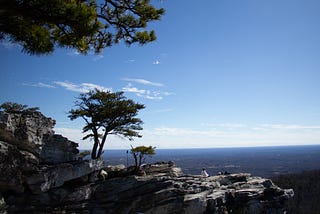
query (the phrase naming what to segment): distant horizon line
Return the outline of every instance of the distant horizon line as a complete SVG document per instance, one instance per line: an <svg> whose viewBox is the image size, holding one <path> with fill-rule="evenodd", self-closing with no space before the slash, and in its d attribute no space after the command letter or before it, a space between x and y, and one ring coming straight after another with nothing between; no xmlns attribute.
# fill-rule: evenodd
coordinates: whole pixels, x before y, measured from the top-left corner
<svg viewBox="0 0 320 214"><path fill-rule="evenodd" d="M263 148L282 147L307 147L316 146L320 146L320 142L319 144L305 144L307 145L302 144L296 145L298 144L290 145L273 145L267 146L269 145L259 146L244 146L226 147L196 147L178 148L154 148L157 150L188 150L197 149L201 150L206 149L234 149L253 148ZM124 149L111 148L107 149L103 149L103 151L108 151L112 150L114 151L119 150L117 151L121 150L125 151L126 150L131 150L129 149ZM81 149L79 148L80 151L91 150L89 149Z"/></svg>

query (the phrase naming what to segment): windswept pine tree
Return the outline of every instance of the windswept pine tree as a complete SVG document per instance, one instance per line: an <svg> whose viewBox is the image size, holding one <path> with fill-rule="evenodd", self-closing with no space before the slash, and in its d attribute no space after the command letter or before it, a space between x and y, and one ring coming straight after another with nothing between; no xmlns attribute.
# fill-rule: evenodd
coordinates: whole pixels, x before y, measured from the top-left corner
<svg viewBox="0 0 320 214"><path fill-rule="evenodd" d="M100 1L92 0L71 0L67 1L59 0L0 0L0 39L8 39L10 42L20 44L26 53L39 55L53 53L55 46L75 49L81 53L86 53L92 49L99 54L104 48L123 41L129 45L133 43L143 44L156 40L155 31L147 29L147 23L155 20L159 20L164 13L164 8L157 9L151 5L149 0L104 0Z"/></svg>
<svg viewBox="0 0 320 214"><path fill-rule="evenodd" d="M145 106L125 97L122 92L114 92L116 93L101 91L98 89L81 94L75 104L77 108L69 111L69 118L73 120L78 118L82 118L86 124L83 128L83 132L88 134L82 139L93 139L93 146L91 154L91 159L96 159L101 157L106 140L108 135L117 135L133 140L134 137L141 137L138 131L142 130L142 120L136 117L139 110L145 108Z"/></svg>

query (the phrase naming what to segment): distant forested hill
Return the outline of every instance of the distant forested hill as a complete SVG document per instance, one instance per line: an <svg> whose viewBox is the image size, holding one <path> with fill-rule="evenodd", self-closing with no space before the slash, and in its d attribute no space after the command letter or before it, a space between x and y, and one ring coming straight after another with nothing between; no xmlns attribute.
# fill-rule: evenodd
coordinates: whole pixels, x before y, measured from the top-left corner
<svg viewBox="0 0 320 214"><path fill-rule="evenodd" d="M302 173L294 174L281 175L276 177L271 178L275 184L282 188L293 188L295 193L295 197L288 202L287 209L288 213L293 214L320 214L320 170L315 170L311 171L307 171Z"/></svg>

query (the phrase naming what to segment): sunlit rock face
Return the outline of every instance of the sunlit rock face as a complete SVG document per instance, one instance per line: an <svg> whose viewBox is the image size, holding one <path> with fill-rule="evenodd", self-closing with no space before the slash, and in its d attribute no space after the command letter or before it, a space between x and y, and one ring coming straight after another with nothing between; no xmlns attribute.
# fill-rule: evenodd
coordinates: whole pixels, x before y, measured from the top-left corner
<svg viewBox="0 0 320 214"><path fill-rule="evenodd" d="M45 134L52 135L54 134L53 128L55 124L55 120L45 117L42 113L38 112L27 113L23 112L19 113L12 113L0 112L0 122L3 128L13 134L16 139L22 142L31 144L40 145L42 144L42 139Z"/></svg>
<svg viewBox="0 0 320 214"><path fill-rule="evenodd" d="M111 213L204 213L284 213L283 205L287 199L293 196L292 190L283 190L273 184L270 180L257 177L251 177L250 174L237 174L214 176L206 178L202 178L201 176L189 175L172 176L168 174L159 173L157 174L142 176L134 176L109 180L95 187L95 192L93 199L100 205L91 209L96 209L107 210Z"/></svg>
<svg viewBox="0 0 320 214"><path fill-rule="evenodd" d="M9 141L21 150L25 150L31 152L38 157L41 163L60 163L77 160L78 150L77 151L78 144L75 143L60 135L54 134L53 128L55 124L55 120L46 117L39 112L25 113L10 113L0 112L0 128L2 129L2 133L6 133L11 138L6 140L3 136L3 141Z"/></svg>
<svg viewBox="0 0 320 214"><path fill-rule="evenodd" d="M55 124L54 120L45 116L39 112L28 112L12 113L0 112L0 190L5 191L23 192L27 188L25 184L28 176L40 171L47 165L58 164L76 161L78 158L78 153L77 144L60 135L54 134L53 128Z"/></svg>
<svg viewBox="0 0 320 214"><path fill-rule="evenodd" d="M161 164L150 165L151 170L145 170L145 174L141 176L126 174L127 170L122 166L107 166L104 169L110 177L96 180L91 180L79 174L77 179L74 177L61 181L67 177L66 175L50 179L44 182L43 176L39 176L40 180L39 186L46 183L49 184L45 190L35 189L32 194L25 192L10 198L7 198L6 202L11 212L18 212L22 210L30 212L43 213L44 209L46 212L85 213L154 213L158 214L175 213L215 213L219 214L232 213L245 213L249 214L264 213L276 214L284 212L283 208L286 201L293 196L293 190L284 190L274 185L271 180L258 177L253 177L245 173L213 176L205 178L197 175L184 175L179 168L173 165ZM37 176L34 175L30 180L36 180ZM52 182L56 182L60 185L53 186ZM36 184L31 188L37 188Z"/></svg>

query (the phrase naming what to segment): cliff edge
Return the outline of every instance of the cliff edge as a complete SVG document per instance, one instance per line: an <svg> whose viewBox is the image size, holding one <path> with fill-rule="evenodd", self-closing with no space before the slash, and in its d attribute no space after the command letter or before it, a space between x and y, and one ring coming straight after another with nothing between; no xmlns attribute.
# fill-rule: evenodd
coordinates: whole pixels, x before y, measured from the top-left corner
<svg viewBox="0 0 320 214"><path fill-rule="evenodd" d="M53 128L56 121L46 117L39 112L10 114L0 111L0 213L117 213L235 213L284 213L283 205L294 194L291 189L285 190L278 187L269 179L254 177L247 173L220 175L205 178L198 175L186 175L172 162L155 163L146 165L138 174L131 171L123 166L107 166L103 160L82 160L77 149L77 144L60 135L54 134Z"/></svg>

